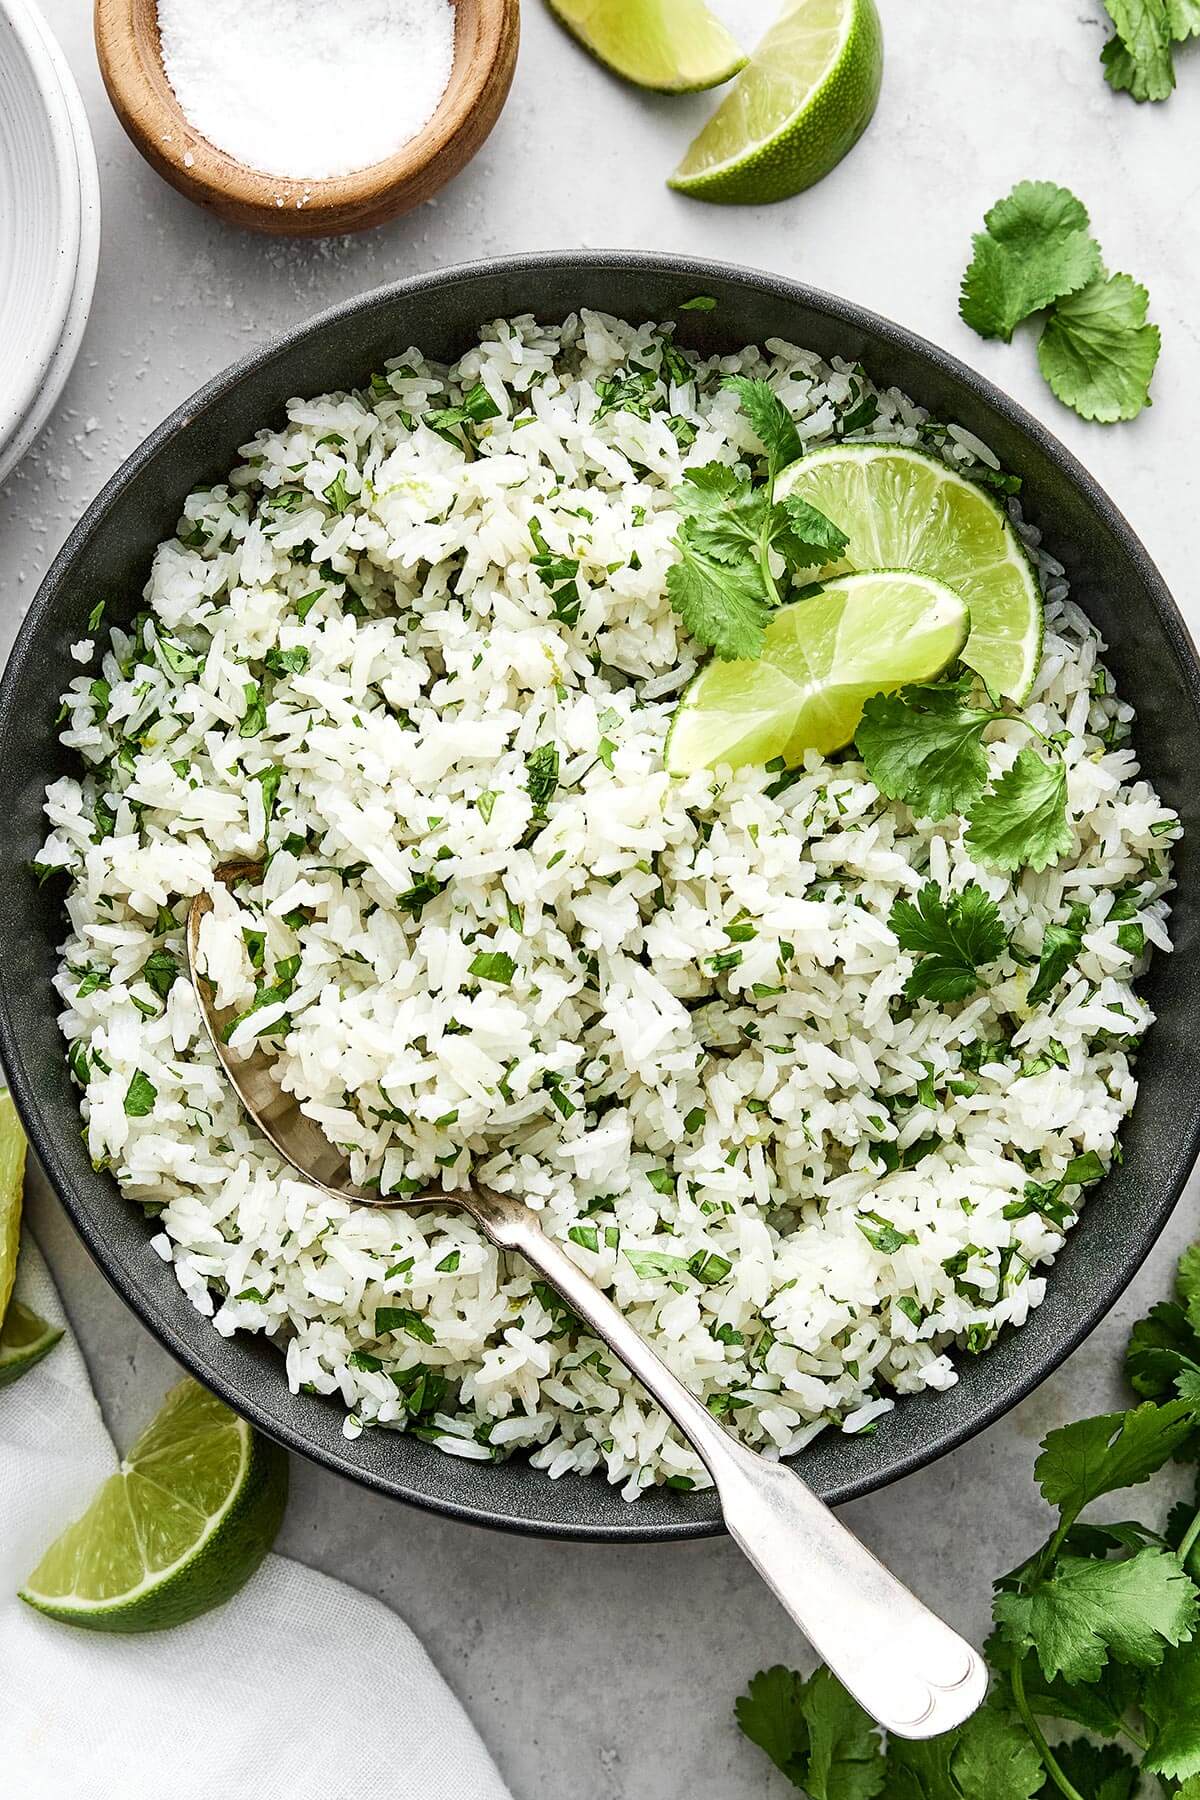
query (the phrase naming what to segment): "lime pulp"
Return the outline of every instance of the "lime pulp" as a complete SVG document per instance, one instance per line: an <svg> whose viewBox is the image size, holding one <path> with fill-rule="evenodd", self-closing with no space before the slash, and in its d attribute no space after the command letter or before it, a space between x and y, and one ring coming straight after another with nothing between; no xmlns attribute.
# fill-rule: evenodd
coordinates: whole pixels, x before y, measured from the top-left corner
<svg viewBox="0 0 1200 1800"><path fill-rule="evenodd" d="M10 1385L46 1356L63 1336L62 1329L49 1324L16 1298L10 1300L0 1331L0 1388Z"/></svg>
<svg viewBox="0 0 1200 1800"><path fill-rule="evenodd" d="M828 754L852 741L868 697L913 682L932 680L959 656L968 638L969 616L961 598L935 579L904 571L879 570L840 576L826 583L818 593L783 606L771 617L760 659L707 663L686 690L671 725L665 752L666 767L674 776L719 766L764 765L778 758L793 766L810 750Z"/></svg>
<svg viewBox="0 0 1200 1800"><path fill-rule="evenodd" d="M726 82L744 66L747 59L734 38L701 0L548 0L551 9L564 26L599 60L616 73L640 87L680 94L710 88Z"/></svg>
<svg viewBox="0 0 1200 1800"><path fill-rule="evenodd" d="M971 615L971 633L962 657L995 694L1023 702L1032 688L1040 658L1043 627L1041 594L1031 561L1001 506L983 489L925 452L895 445L844 443L821 448L788 468L779 479L778 495L797 494L824 512L849 535L849 546L836 570L886 567L910 569L936 578L960 595Z"/></svg>

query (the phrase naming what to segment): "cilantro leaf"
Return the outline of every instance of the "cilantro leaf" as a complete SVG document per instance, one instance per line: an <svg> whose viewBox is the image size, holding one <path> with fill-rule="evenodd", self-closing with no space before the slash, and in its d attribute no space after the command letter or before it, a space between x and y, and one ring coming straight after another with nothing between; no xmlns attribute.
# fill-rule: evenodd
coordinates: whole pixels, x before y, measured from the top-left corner
<svg viewBox="0 0 1200 1800"><path fill-rule="evenodd" d="M1193 36L1200 35L1200 0L1166 0L1168 22L1172 37L1176 41L1184 41Z"/></svg>
<svg viewBox="0 0 1200 1800"><path fill-rule="evenodd" d="M1141 1699L1142 1709L1152 1728L1145 1769L1164 1777L1182 1780L1200 1776L1200 1639L1167 1651L1160 1667L1147 1678Z"/></svg>
<svg viewBox="0 0 1200 1800"><path fill-rule="evenodd" d="M1082 945L1082 938L1088 922L1089 910L1085 905L1075 905L1071 909L1068 921L1064 925L1051 924L1046 927L1040 952L1037 974L1026 995L1029 1006L1037 1006L1049 997L1078 956Z"/></svg>
<svg viewBox="0 0 1200 1800"><path fill-rule="evenodd" d="M828 1669L821 1666L801 1689L800 1706L808 1727L809 1752L801 1783L813 1800L871 1800L883 1790L885 1767L877 1729L872 1720Z"/></svg>
<svg viewBox="0 0 1200 1800"><path fill-rule="evenodd" d="M1090 235L1087 210L1071 192L1050 182L1022 182L985 215L985 231L973 237L974 257L961 282L960 316L980 336L1010 341L1015 326L1033 313L1082 288L1102 272L1100 250Z"/></svg>
<svg viewBox="0 0 1200 1800"><path fill-rule="evenodd" d="M1200 1342L1183 1308L1172 1303L1159 1303L1153 1307L1147 1317L1135 1323L1131 1333L1125 1359L1126 1375L1135 1391L1151 1400L1179 1393L1181 1379L1188 1377L1200 1384Z"/></svg>
<svg viewBox="0 0 1200 1800"><path fill-rule="evenodd" d="M1013 1666L1020 1662L1026 1703L1033 1715L1073 1722L1108 1738L1121 1734L1125 1715L1136 1699L1139 1681L1138 1673L1119 1663L1109 1662L1096 1682L1071 1684L1059 1677L1049 1680L1044 1677L1033 1652L1020 1653L997 1629L984 1646L986 1660L1004 1689L1010 1691Z"/></svg>
<svg viewBox="0 0 1200 1800"><path fill-rule="evenodd" d="M1149 388L1161 346L1160 328L1147 322L1148 291L1126 274L1099 277L1058 303L1043 330L1037 349L1041 371L1056 396L1087 420L1108 423L1131 419L1150 403Z"/></svg>
<svg viewBox="0 0 1200 1800"><path fill-rule="evenodd" d="M1077 1739L1068 1743L1057 1745L1054 1750L1055 1760L1076 1791L1090 1800L1132 1800L1139 1788L1137 1769L1126 1753L1113 1745L1097 1746L1084 1739ZM1047 1792L1052 1795L1057 1794L1057 1788L1052 1783Z"/></svg>
<svg viewBox="0 0 1200 1800"><path fill-rule="evenodd" d="M1084 1507L1105 1494L1145 1482L1169 1460L1195 1427L1194 1410L1181 1401L1158 1407L1149 1403L1129 1412L1101 1415L1076 1422L1047 1434L1034 1473L1045 1499L1072 1520Z"/></svg>
<svg viewBox="0 0 1200 1800"><path fill-rule="evenodd" d="M1107 80L1114 89L1129 92L1136 102L1159 101L1167 98L1176 84L1171 47L1172 25L1166 0L1102 0L1116 30L1100 54Z"/></svg>
<svg viewBox="0 0 1200 1800"><path fill-rule="evenodd" d="M1147 1548L1119 1562L1063 1554L1047 1574L1024 1592L1001 1592L995 1600L994 1617L1015 1647L1034 1649L1046 1677L1062 1675L1072 1682L1097 1680L1110 1654L1117 1660L1141 1668L1157 1666L1167 1649L1190 1637L1197 1611L1197 1591L1172 1553L1158 1548Z"/></svg>
<svg viewBox="0 0 1200 1800"><path fill-rule="evenodd" d="M793 1671L776 1666L755 1676L735 1707L738 1726L810 1800L872 1800L882 1791L886 1768L876 1726L830 1671L822 1666L806 1681Z"/></svg>
<svg viewBox="0 0 1200 1800"><path fill-rule="evenodd" d="M756 659L761 653L765 629L772 607L758 563L747 559L730 565L694 548L684 530L676 536L681 558L668 569L666 583L669 600L693 638L711 648L721 660Z"/></svg>
<svg viewBox="0 0 1200 1800"><path fill-rule="evenodd" d="M724 379L722 386L737 393L742 407L765 448L773 476L803 454L803 448L793 417L767 381L732 374Z"/></svg>
<svg viewBox="0 0 1200 1800"><path fill-rule="evenodd" d="M506 951L483 951L475 955L469 966L468 973L476 978L493 982L506 986L510 984L516 969L515 961Z"/></svg>
<svg viewBox="0 0 1200 1800"><path fill-rule="evenodd" d="M1018 1720L989 1705L974 1714L957 1733L958 1742L950 1765L958 1793L966 1800L985 1795L991 1800L1030 1800L1040 1792L1045 1775L1041 1757Z"/></svg>
<svg viewBox="0 0 1200 1800"><path fill-rule="evenodd" d="M1200 1334L1200 1242L1185 1250L1179 1261L1176 1281L1177 1293L1186 1311L1189 1323L1194 1331Z"/></svg>
<svg viewBox="0 0 1200 1800"><path fill-rule="evenodd" d="M970 883L960 892L944 895L934 881L922 886L916 902L899 897L893 904L888 922L902 949L919 958L906 981L903 994L909 999L927 998L939 1003L966 999L980 985L979 968L998 960L1008 945L1008 935L995 904L976 883Z"/></svg>
<svg viewBox="0 0 1200 1800"><path fill-rule="evenodd" d="M966 847L979 862L1009 872L1024 865L1038 873L1070 849L1072 834L1066 811L1067 788L1065 766L1058 755L1048 762L1031 749L1021 749L1012 767L970 809Z"/></svg>
<svg viewBox="0 0 1200 1800"><path fill-rule="evenodd" d="M805 1682L795 1671L778 1665L754 1675L747 1690L735 1703L735 1716L741 1732L761 1749L782 1772L799 1785L800 1770L809 1750L808 1728L801 1701Z"/></svg>
<svg viewBox="0 0 1200 1800"><path fill-rule="evenodd" d="M961 1800L960 1792L953 1778L951 1762L957 1739L955 1733L947 1733L928 1740L907 1741L893 1736L889 1742L886 1770L887 1778L887 1800Z"/></svg>
<svg viewBox="0 0 1200 1800"><path fill-rule="evenodd" d="M983 731L995 716L991 711L964 705L968 682L941 685L910 685L890 694L876 695L866 702L855 741L872 781L886 797L906 803L920 817L937 821L949 813L966 811L981 795L988 779L988 765L981 741Z"/></svg>
<svg viewBox="0 0 1200 1800"><path fill-rule="evenodd" d="M788 495L774 507L772 515L771 542L792 569L800 569L833 563L841 558L849 542L848 536L821 511L797 495Z"/></svg>
<svg viewBox="0 0 1200 1800"><path fill-rule="evenodd" d="M131 1079L124 1097L124 1110L127 1116L134 1118L145 1117L153 1111L158 1091L141 1069L135 1071Z"/></svg>
<svg viewBox="0 0 1200 1800"><path fill-rule="evenodd" d="M713 463L684 470L683 484L673 495L690 548L721 563L735 563L750 550L756 553L763 525L767 496L765 488L754 489L749 482L740 479L727 464Z"/></svg>

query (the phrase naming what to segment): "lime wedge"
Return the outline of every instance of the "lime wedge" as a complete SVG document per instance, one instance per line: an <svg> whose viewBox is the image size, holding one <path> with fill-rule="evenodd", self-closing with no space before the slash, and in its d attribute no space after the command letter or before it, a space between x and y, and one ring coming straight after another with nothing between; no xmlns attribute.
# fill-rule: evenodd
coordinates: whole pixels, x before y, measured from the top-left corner
<svg viewBox="0 0 1200 1800"><path fill-rule="evenodd" d="M4 1319L14 1281L19 1247L26 1140L10 1094L0 1090L0 1323Z"/></svg>
<svg viewBox="0 0 1200 1800"><path fill-rule="evenodd" d="M157 1417L139 1439L121 1469L103 1484L86 1512L56 1540L19 1593L25 1602L57 1620L89 1629L125 1633L151 1631L186 1622L232 1597L258 1566L277 1533L287 1497L287 1459L282 1449L258 1435L224 1404L194 1382L184 1381L169 1393Z"/></svg>
<svg viewBox="0 0 1200 1800"><path fill-rule="evenodd" d="M826 583L818 593L778 609L767 627L762 657L756 661L710 661L689 684L672 721L665 749L666 766L672 775L685 775L702 768L763 764L781 757L787 765L799 762L807 749L827 753L851 742L867 699L874 694L935 677L960 654L968 636L969 616L960 598L936 580L904 571L879 570L840 576Z"/></svg>
<svg viewBox="0 0 1200 1800"><path fill-rule="evenodd" d="M668 92L692 92L721 85L744 67L747 59L736 41L701 0L547 0L553 13L591 53L617 74L641 87Z"/></svg>
<svg viewBox="0 0 1200 1800"><path fill-rule="evenodd" d="M15 1381L49 1353L63 1336L62 1329L50 1325L18 1300L11 1299L0 1330L0 1389Z"/></svg>
<svg viewBox="0 0 1200 1800"><path fill-rule="evenodd" d="M923 452L891 445L845 443L818 450L782 473L778 486L779 497L795 492L827 514L850 536L849 548L836 569L886 567L909 568L938 578L962 597L971 616L971 633L963 658L996 693L1022 703L1032 687L1040 658L1043 627L1041 594L1032 564L1003 510L986 491Z"/></svg>
<svg viewBox="0 0 1200 1800"><path fill-rule="evenodd" d="M792 0L761 42L732 90L693 142L669 182L676 190L709 201L756 204L784 199L823 179L854 145L873 117L881 83L883 60L882 31L874 0Z"/></svg>

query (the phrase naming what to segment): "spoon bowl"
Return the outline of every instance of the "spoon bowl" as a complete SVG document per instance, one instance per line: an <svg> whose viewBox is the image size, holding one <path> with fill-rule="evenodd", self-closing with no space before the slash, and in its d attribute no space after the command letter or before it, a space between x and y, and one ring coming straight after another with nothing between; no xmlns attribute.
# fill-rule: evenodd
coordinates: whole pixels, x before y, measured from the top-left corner
<svg viewBox="0 0 1200 1800"><path fill-rule="evenodd" d="M104 85L125 131L146 160L179 192L231 223L274 235L317 237L371 228L421 204L464 168L488 136L506 100L515 67L519 37L519 0L451 0L455 16L454 60L449 82L434 114L418 134L387 159L342 176L307 181L275 176L250 168L204 138L184 113L164 71L156 0L95 0L94 33Z"/></svg>

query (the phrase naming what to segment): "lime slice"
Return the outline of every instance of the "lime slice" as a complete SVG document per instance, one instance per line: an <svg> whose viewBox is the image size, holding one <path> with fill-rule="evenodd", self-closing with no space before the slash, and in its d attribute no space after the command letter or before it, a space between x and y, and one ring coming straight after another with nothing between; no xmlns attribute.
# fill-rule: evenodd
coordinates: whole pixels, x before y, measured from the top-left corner
<svg viewBox="0 0 1200 1800"><path fill-rule="evenodd" d="M836 569L888 566L912 569L938 578L962 597L971 615L971 633L963 658L996 693L1023 702L1032 687L1040 658L1043 627L1041 595L1034 569L1003 509L982 489L925 452L890 445L845 443L818 450L782 473L777 495L796 493L820 509L850 536L849 548Z"/></svg>
<svg viewBox="0 0 1200 1800"><path fill-rule="evenodd" d="M62 1329L50 1325L18 1300L12 1299L8 1307L0 1332L0 1389L15 1381L49 1353L63 1336Z"/></svg>
<svg viewBox="0 0 1200 1800"><path fill-rule="evenodd" d="M960 654L969 634L969 615L960 598L936 580L906 571L880 570L837 577L813 595L778 609L768 624L761 659L707 663L685 691L668 734L664 760L671 775L685 775L702 768L764 764L781 757L787 765L799 762L807 749L827 753L851 742L868 698L906 683L933 679Z"/></svg>
<svg viewBox="0 0 1200 1800"><path fill-rule="evenodd" d="M669 92L690 92L721 85L744 67L747 60L738 43L701 0L547 0L553 13L590 52L617 74L642 87Z"/></svg>
<svg viewBox="0 0 1200 1800"><path fill-rule="evenodd" d="M821 180L851 149L872 119L880 89L883 60L882 31L874 0L792 0L755 51L736 84L691 145L669 182L673 188L698 198L722 202L756 204L784 199Z"/></svg>
<svg viewBox="0 0 1200 1800"><path fill-rule="evenodd" d="M4 1319L14 1281L19 1247L26 1140L10 1094L0 1090L0 1323Z"/></svg>
<svg viewBox="0 0 1200 1800"><path fill-rule="evenodd" d="M257 1568L279 1529L287 1496L287 1459L282 1449L258 1435L224 1404L194 1382L184 1381L169 1393L157 1417L139 1439L121 1469L103 1484L86 1512L55 1541L20 1592L23 1601L61 1622L101 1631L129 1633L161 1629L190 1620L230 1598Z"/></svg>

